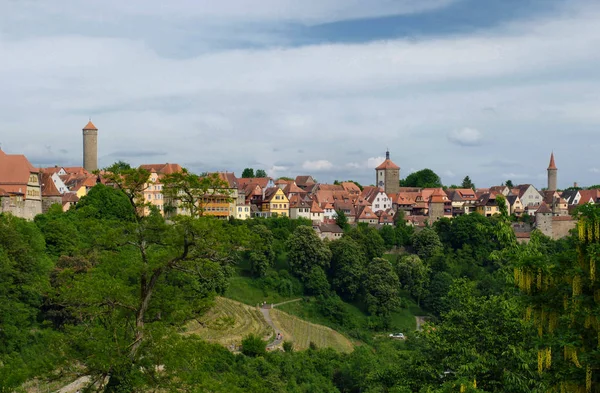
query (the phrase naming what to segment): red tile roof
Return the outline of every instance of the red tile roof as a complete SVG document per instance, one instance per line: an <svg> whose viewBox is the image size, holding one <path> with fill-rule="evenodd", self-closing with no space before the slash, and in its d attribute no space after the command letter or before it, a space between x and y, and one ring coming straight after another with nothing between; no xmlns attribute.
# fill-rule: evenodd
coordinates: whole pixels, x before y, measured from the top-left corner
<svg viewBox="0 0 600 393"><path fill-rule="evenodd" d="M52 179L52 175L48 173L42 173L40 177L41 182L42 186L41 188L42 196L45 197L61 196L61 194L56 187L54 182Z"/></svg>
<svg viewBox="0 0 600 393"><path fill-rule="evenodd" d="M399 169L401 168L394 163L388 158L381 164L377 167L375 168L376 170L395 169Z"/></svg>
<svg viewBox="0 0 600 393"><path fill-rule="evenodd" d="M83 129L84 130L98 130L95 125L91 122L91 119Z"/></svg>
<svg viewBox="0 0 600 393"><path fill-rule="evenodd" d="M557 169L555 162L554 156L552 151L550 161L548 169Z"/></svg>

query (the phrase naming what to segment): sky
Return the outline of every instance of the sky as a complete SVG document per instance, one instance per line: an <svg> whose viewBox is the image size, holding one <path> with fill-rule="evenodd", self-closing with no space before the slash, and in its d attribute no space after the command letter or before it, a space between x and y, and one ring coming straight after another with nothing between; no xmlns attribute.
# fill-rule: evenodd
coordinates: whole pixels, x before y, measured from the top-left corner
<svg viewBox="0 0 600 393"><path fill-rule="evenodd" d="M375 182L375 169L389 149L392 160L401 167L401 177L427 167L437 172L445 185L459 184L467 174L479 188L508 181L545 186L550 153L555 151L559 187L600 184L600 2L591 0L218 0L0 0L0 143L5 153L25 154L35 166L82 165L82 129L90 118L99 130L99 163L102 168L120 159L132 164L176 162L195 172L232 170L239 176L245 167L264 168L273 177L312 174L320 183L352 179L367 185Z"/></svg>

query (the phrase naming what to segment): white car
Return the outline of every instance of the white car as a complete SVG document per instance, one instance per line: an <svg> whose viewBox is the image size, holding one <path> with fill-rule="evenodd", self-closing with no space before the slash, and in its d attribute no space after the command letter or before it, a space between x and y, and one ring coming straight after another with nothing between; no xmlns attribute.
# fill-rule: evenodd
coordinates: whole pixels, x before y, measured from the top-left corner
<svg viewBox="0 0 600 393"><path fill-rule="evenodd" d="M402 333L392 333L388 335L390 338L399 339L403 340L406 339L405 335Z"/></svg>

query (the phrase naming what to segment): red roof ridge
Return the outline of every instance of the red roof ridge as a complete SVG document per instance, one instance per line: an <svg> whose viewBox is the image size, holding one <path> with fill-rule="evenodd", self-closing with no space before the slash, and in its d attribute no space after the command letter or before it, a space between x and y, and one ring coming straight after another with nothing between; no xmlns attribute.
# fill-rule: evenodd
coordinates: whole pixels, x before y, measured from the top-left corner
<svg viewBox="0 0 600 393"><path fill-rule="evenodd" d="M91 118L90 120L87 124L83 129L84 130L98 130L96 126L91 122Z"/></svg>
<svg viewBox="0 0 600 393"><path fill-rule="evenodd" d="M555 162L554 155L552 151L550 161L548 169L557 169Z"/></svg>

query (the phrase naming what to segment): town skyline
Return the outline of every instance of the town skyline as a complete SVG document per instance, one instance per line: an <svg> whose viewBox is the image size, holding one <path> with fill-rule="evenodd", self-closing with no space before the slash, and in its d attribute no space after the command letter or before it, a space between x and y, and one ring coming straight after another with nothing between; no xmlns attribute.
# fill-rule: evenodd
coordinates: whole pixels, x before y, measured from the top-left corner
<svg viewBox="0 0 600 393"><path fill-rule="evenodd" d="M296 5L291 0L267 1L251 5L241 0L222 3L174 1L167 6L155 1L121 3L113 1L69 2L68 11L59 14L43 2L9 2L2 6L0 40L0 81L5 93L0 99L0 142L5 151L26 155L35 166L81 165L80 129L90 116L99 128L99 165L103 167L121 159L135 165L174 161L195 172L225 170L240 173L245 167L264 168L274 177L309 173L324 182L351 178L365 184L374 183L373 171L388 147L404 178L409 172L429 168L439 174L444 184L458 183L467 175L480 187L508 181L544 186L548 155L554 150L560 171L558 187L600 184L600 165L595 160L600 147L599 119L600 56L595 48L600 37L600 4L590 0L481 2L473 0L429 0L420 2L375 0L367 3L333 0Z"/></svg>

